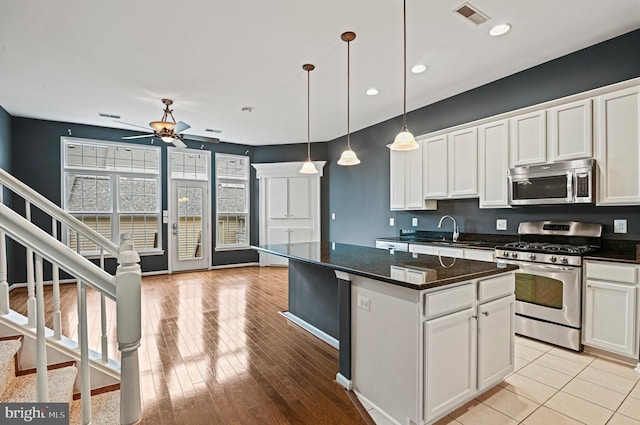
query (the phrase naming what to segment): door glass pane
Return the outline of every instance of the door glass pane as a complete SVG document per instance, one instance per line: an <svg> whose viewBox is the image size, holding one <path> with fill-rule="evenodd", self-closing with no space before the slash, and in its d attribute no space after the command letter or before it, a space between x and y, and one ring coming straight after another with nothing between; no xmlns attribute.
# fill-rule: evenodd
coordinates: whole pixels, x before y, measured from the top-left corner
<svg viewBox="0 0 640 425"><path fill-rule="evenodd" d="M512 182L514 199L562 199L567 198L567 178L566 174L561 176L556 176L532 178L525 181Z"/></svg>
<svg viewBox="0 0 640 425"><path fill-rule="evenodd" d="M208 181L208 167L207 156L203 154L199 154L183 152L173 152L171 155L171 178L184 179Z"/></svg>
<svg viewBox="0 0 640 425"><path fill-rule="evenodd" d="M191 187L181 186L177 188L178 214L177 232L178 240L178 260L202 258L202 217L204 197L203 189L198 187Z"/></svg>
<svg viewBox="0 0 640 425"><path fill-rule="evenodd" d="M559 309L563 309L563 282L559 280L550 278L543 276L525 273L516 273L516 287L515 291L517 300L531 303L550 308Z"/></svg>

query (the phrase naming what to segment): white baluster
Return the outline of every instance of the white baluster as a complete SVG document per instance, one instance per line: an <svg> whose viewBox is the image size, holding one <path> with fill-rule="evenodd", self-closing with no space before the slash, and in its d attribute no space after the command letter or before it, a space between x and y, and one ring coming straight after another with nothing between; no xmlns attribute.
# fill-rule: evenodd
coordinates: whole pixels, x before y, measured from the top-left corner
<svg viewBox="0 0 640 425"><path fill-rule="evenodd" d="M59 272L59 268L57 264L52 264L53 292L53 321L54 337L59 340L61 339L61 322L60 299ZM54 219L52 219L52 236L57 239L57 221Z"/></svg>
<svg viewBox="0 0 640 425"><path fill-rule="evenodd" d="M134 251L130 233L121 236L120 252L118 258L119 265L116 274L116 297L117 331L118 349L121 353L120 424L134 424L140 421L142 413L139 371L138 350L140 346L141 334L141 270L139 264L139 255Z"/></svg>
<svg viewBox="0 0 640 425"><path fill-rule="evenodd" d="M4 231L0 231L0 314L8 314L10 309L9 290L7 271L7 265L6 236ZM0 203L4 203L3 198L4 186L0 185Z"/></svg>
<svg viewBox="0 0 640 425"><path fill-rule="evenodd" d="M36 329L36 366L37 374L36 378L37 384L37 396L38 402L48 402L47 358L46 348L45 329L44 289L43 288L43 258L36 254L35 258L36 288L37 310L36 314L37 318Z"/></svg>
<svg viewBox="0 0 640 425"><path fill-rule="evenodd" d="M26 252L27 280L28 298L27 304L28 326L33 329L36 325L36 308L35 285L34 271L33 254L33 250L27 247ZM31 221L31 203L25 200L25 214L27 220Z"/></svg>
<svg viewBox="0 0 640 425"><path fill-rule="evenodd" d="M86 290L86 285L79 282L80 289L79 296L79 304L80 308L78 312L79 322L79 341L81 354L80 369L81 391L81 422L83 425L90 424L91 420L91 395L90 372L88 340L87 317Z"/></svg>
<svg viewBox="0 0 640 425"><path fill-rule="evenodd" d="M106 301L105 296L101 293L101 330L102 362L107 363L109 358L108 355L108 344L107 329L106 306ZM100 266L104 271L104 250L102 247L100 250Z"/></svg>

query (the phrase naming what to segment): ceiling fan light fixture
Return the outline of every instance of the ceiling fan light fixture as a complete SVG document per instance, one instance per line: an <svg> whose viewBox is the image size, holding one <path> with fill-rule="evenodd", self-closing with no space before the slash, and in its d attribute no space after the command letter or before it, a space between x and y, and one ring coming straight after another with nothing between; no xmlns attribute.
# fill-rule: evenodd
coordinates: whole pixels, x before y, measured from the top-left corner
<svg viewBox="0 0 640 425"><path fill-rule="evenodd" d="M174 137L172 136L162 136L161 139L163 141L166 143L172 143L174 141Z"/></svg>
<svg viewBox="0 0 640 425"><path fill-rule="evenodd" d="M176 123L175 122L161 121L154 121L149 123L149 126L157 132L159 132L163 130L171 130L175 127Z"/></svg>
<svg viewBox="0 0 640 425"><path fill-rule="evenodd" d="M404 0L403 3L403 60L404 65L403 70L403 81L404 85L403 100L403 126L401 131L395 138L393 143L387 146L390 150L402 151L415 150L419 148L419 147L412 133L407 129L406 108L407 99L406 88L407 61L406 46L407 46L406 39L407 39L406 32L406 0Z"/></svg>

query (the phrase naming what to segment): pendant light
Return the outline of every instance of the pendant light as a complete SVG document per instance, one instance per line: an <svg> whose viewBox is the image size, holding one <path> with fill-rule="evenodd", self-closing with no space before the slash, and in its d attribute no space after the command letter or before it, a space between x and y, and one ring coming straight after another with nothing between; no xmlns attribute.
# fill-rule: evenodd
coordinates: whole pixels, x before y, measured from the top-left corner
<svg viewBox="0 0 640 425"><path fill-rule="evenodd" d="M340 158L337 162L338 165L347 166L357 165L361 162L357 157L355 153L350 146L350 42L356 38L356 34L353 32L345 32L341 35L341 39L347 43L347 119L347 149L342 154Z"/></svg>
<svg viewBox="0 0 640 425"><path fill-rule="evenodd" d="M299 172L303 174L317 174L318 171L313 163L310 158L310 71L314 70L315 66L311 64L305 64L301 67L307 72L307 129L308 127L307 136L308 141L307 144L307 160L303 164Z"/></svg>
<svg viewBox="0 0 640 425"><path fill-rule="evenodd" d="M406 43L406 0L403 1L404 6L403 11L404 47L404 67L403 71L404 85L404 93L403 126L401 131L395 138L393 144L387 145L391 150L402 151L414 150L419 148L419 146L415 140L414 136L408 130L406 122L406 79Z"/></svg>

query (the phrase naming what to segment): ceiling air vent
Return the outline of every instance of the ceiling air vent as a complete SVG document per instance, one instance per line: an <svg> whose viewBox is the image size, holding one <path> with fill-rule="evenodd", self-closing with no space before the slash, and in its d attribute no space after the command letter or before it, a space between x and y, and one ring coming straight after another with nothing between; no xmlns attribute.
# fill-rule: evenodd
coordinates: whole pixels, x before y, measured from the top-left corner
<svg viewBox="0 0 640 425"><path fill-rule="evenodd" d="M466 20L471 22L476 25L480 25L489 20L489 17L480 11L474 6L473 6L468 3L464 3L453 11L458 14Z"/></svg>

